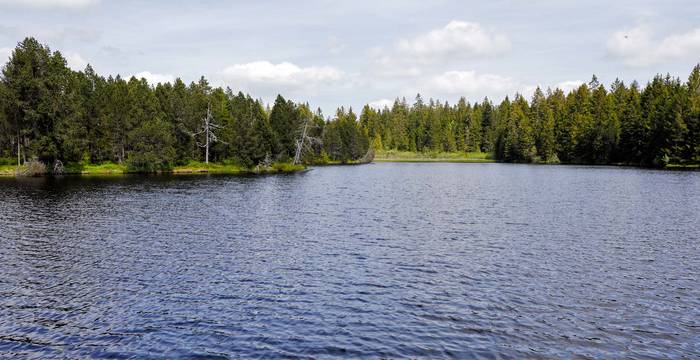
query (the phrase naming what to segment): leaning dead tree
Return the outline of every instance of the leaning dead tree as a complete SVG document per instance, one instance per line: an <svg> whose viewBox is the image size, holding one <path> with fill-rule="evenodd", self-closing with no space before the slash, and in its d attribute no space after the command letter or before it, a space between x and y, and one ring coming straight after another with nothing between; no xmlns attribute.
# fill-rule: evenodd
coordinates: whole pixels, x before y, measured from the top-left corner
<svg viewBox="0 0 700 360"><path fill-rule="evenodd" d="M307 117L302 127L300 137L296 141L296 147L294 159L293 164L300 164L302 155L303 155L304 151L308 151L313 150L313 145L322 143L321 139L314 137L308 135L308 129L316 126L310 124L310 118Z"/></svg>
<svg viewBox="0 0 700 360"><path fill-rule="evenodd" d="M366 164L371 163L374 159L375 155L375 151L373 147L370 145L367 151L363 157L358 160L358 162L362 164Z"/></svg>
<svg viewBox="0 0 700 360"><path fill-rule="evenodd" d="M213 122L213 118L211 112L211 108L208 104L206 116L204 117L202 126L199 131L191 134L195 139L199 136L204 136L204 142L196 141L197 146L205 149L205 163L209 164L209 150L212 143L220 142L226 144L227 143L219 139L214 131L222 128L223 127Z"/></svg>

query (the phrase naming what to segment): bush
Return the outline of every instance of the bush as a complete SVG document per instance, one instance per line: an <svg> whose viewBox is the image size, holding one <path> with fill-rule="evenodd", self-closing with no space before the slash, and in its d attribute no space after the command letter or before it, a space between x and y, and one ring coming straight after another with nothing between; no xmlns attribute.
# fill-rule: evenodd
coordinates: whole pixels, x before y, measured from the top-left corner
<svg viewBox="0 0 700 360"><path fill-rule="evenodd" d="M17 163L17 158L7 157L0 157L0 165L16 165Z"/></svg>
<svg viewBox="0 0 700 360"><path fill-rule="evenodd" d="M131 172L139 172L152 173L160 171L168 170L172 168L171 164L168 160L164 160L159 154L152 152L131 152L126 162L128 170Z"/></svg>
<svg viewBox="0 0 700 360"><path fill-rule="evenodd" d="M560 162L559 158L558 157L555 153L548 158L547 159L546 163L549 164L559 164Z"/></svg>
<svg viewBox="0 0 700 360"><path fill-rule="evenodd" d="M46 174L46 165L42 162L36 159L33 159L25 164L25 165L18 170L18 176L29 176L33 177L42 176Z"/></svg>
<svg viewBox="0 0 700 360"><path fill-rule="evenodd" d="M146 122L140 127L134 130L130 133L130 137L134 144L134 150L129 152L126 161L128 167L130 171L141 172L156 172L170 169L175 160L176 154L173 145L175 141L171 133L171 125L164 121L159 119L155 119Z"/></svg>

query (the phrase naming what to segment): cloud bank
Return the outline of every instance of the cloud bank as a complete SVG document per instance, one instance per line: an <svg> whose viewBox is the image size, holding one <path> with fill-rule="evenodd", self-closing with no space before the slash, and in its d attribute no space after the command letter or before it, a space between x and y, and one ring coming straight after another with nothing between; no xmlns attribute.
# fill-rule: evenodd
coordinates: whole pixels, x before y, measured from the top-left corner
<svg viewBox="0 0 700 360"><path fill-rule="evenodd" d="M166 74L152 73L148 71L142 71L133 75L133 76L139 79L143 78L147 80L150 85L153 85L169 83L174 83L176 79L174 75L170 74Z"/></svg>
<svg viewBox="0 0 700 360"><path fill-rule="evenodd" d="M689 58L697 55L700 51L700 28L695 28L683 33L671 34L665 37L659 38L655 37L651 28L646 25L638 25L638 26L618 31L613 34L609 39L607 43L607 47L610 54L622 60L625 65L632 67L644 67L664 62Z"/></svg>
<svg viewBox="0 0 700 360"><path fill-rule="evenodd" d="M287 92L294 93L301 90L316 93L329 86L338 84L347 77L343 71L331 66L312 66L304 67L288 62L274 63L267 61L255 61L247 63L237 64L226 67L221 73L225 82L235 88L242 88L247 91L259 91L269 96L277 92Z"/></svg>
<svg viewBox="0 0 700 360"><path fill-rule="evenodd" d="M508 38L504 35L487 30L477 23L453 20L443 27L411 39L404 39L399 41L398 48L402 53L423 58L439 58L447 56L482 56L502 54L510 50L511 44Z"/></svg>

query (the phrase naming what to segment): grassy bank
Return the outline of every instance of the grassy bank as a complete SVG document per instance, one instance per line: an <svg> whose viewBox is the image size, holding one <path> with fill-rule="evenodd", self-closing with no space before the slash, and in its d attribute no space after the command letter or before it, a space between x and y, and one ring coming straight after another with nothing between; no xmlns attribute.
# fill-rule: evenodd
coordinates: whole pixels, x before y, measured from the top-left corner
<svg viewBox="0 0 700 360"><path fill-rule="evenodd" d="M376 162L444 162L467 163L486 163L495 162L491 153L473 152L466 153L464 152L427 152L429 153L389 150L380 150L382 151L377 151L374 160Z"/></svg>
<svg viewBox="0 0 700 360"><path fill-rule="evenodd" d="M300 171L306 168L302 165L294 165L290 163L273 163L270 167L260 168L247 168L232 164L190 162L185 165L176 166L170 169L160 171L160 173L185 174L254 174L283 173ZM108 163L96 164L68 163L64 167L64 174L69 175L116 175L141 173L142 172L129 169L125 164L106 162ZM0 165L0 176L16 176L18 172L17 165ZM26 168L23 164L20 168L20 174Z"/></svg>
<svg viewBox="0 0 700 360"><path fill-rule="evenodd" d="M97 164L86 164L70 163L64 166L64 170L66 174L82 174L89 175L93 174L98 175L116 175L121 174L128 173L127 167L123 164L108 162L107 163Z"/></svg>
<svg viewBox="0 0 700 360"><path fill-rule="evenodd" d="M232 164L210 163L208 164L200 162L189 162L188 164L174 167L170 172L177 174L205 173L222 174L255 174L278 173L292 172L304 170L306 166L300 165L294 165L290 163L274 163L269 167L263 167L247 168Z"/></svg>
<svg viewBox="0 0 700 360"><path fill-rule="evenodd" d="M337 166L354 165L358 165L367 164L367 162L365 162L357 160L350 160L345 162L334 160L323 160L325 161L320 161L312 163L311 165L316 166Z"/></svg>
<svg viewBox="0 0 700 360"><path fill-rule="evenodd" d="M676 170L700 170L700 164L668 164L665 168L667 169Z"/></svg>
<svg viewBox="0 0 700 360"><path fill-rule="evenodd" d="M16 172L17 168L16 165L0 165L0 176L14 176Z"/></svg>

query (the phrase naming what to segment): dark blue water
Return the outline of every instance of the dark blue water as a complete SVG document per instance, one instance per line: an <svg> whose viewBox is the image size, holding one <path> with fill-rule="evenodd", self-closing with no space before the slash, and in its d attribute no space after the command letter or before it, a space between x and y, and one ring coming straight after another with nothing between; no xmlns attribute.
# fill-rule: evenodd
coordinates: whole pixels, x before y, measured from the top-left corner
<svg viewBox="0 0 700 360"><path fill-rule="evenodd" d="M567 357L700 358L700 173L645 170L627 168L485 164L374 164L354 167L323 167L303 174L253 177L205 176L32 179L0 179L0 357L265 357L309 357L552 358Z"/></svg>

